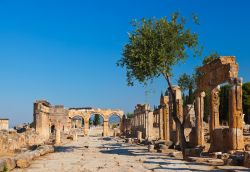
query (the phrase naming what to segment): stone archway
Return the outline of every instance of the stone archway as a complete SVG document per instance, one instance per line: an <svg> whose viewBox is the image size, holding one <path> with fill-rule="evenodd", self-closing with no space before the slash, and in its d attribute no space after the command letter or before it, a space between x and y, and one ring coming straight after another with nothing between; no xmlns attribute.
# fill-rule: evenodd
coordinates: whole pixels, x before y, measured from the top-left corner
<svg viewBox="0 0 250 172"><path fill-rule="evenodd" d="M108 120L109 129L109 133L110 137L112 135L116 136L117 134L121 133L122 126L122 122L123 116L120 115L115 113L113 113L109 115Z"/></svg>
<svg viewBox="0 0 250 172"><path fill-rule="evenodd" d="M231 56L223 56L207 64L202 67L198 68L200 75L198 78L197 92L195 101L196 109L196 128L195 145L204 145L203 121L204 111L204 99L205 95L204 91L208 91L211 92L211 96L210 100L211 104L210 125L211 151L222 150L222 146L226 152L226 150L240 150L244 149L243 133L242 104L242 81L238 77L238 65L236 62L236 58ZM221 129L219 125L219 90L218 85L225 83L225 82L229 82L231 87L229 93L229 127L228 131Z"/></svg>
<svg viewBox="0 0 250 172"><path fill-rule="evenodd" d="M100 136L100 135L102 136L104 132L104 126L103 122L104 120L104 116L102 114L94 112L95 113L90 114L89 117L89 123L90 125L90 121L92 121L92 125L90 126L89 126L89 130L88 135L91 136ZM100 122L100 124L96 124L94 123L96 116L99 118Z"/></svg>

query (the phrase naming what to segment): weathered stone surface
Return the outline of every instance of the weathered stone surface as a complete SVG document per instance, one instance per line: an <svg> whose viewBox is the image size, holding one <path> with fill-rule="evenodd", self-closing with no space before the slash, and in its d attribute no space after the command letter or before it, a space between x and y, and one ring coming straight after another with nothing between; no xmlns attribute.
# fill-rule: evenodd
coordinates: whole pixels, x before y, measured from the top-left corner
<svg viewBox="0 0 250 172"><path fill-rule="evenodd" d="M244 165L245 167L250 168L250 151L246 152L245 151L244 158Z"/></svg>
<svg viewBox="0 0 250 172"><path fill-rule="evenodd" d="M185 149L185 156L187 157L191 156L189 157L200 157L201 154L203 150L202 148L189 148Z"/></svg>
<svg viewBox="0 0 250 172"><path fill-rule="evenodd" d="M203 163L207 163L211 165L224 165L224 161L220 159L216 159L201 157L187 157L186 160L190 162Z"/></svg>
<svg viewBox="0 0 250 172"><path fill-rule="evenodd" d="M227 161L227 165L236 166L242 166L244 163L244 154L240 153L242 154L236 153L232 155L231 154L228 160Z"/></svg>
<svg viewBox="0 0 250 172"><path fill-rule="evenodd" d="M4 170L6 167L5 161L4 160L0 160L0 171L4 171Z"/></svg>
<svg viewBox="0 0 250 172"><path fill-rule="evenodd" d="M13 170L16 166L16 162L14 158L4 158L3 160L5 163L6 168L10 171L11 170Z"/></svg>
<svg viewBox="0 0 250 172"><path fill-rule="evenodd" d="M156 147L153 145L148 145L148 151L151 152L156 152L156 150L154 148Z"/></svg>
<svg viewBox="0 0 250 172"><path fill-rule="evenodd" d="M37 134L34 129L30 129L23 133L18 133L15 131L0 131L0 152L1 154L10 153L14 153L15 151L25 147L29 148L28 147L36 145L40 145L44 144L45 140L45 139Z"/></svg>
<svg viewBox="0 0 250 172"><path fill-rule="evenodd" d="M18 155L18 156L15 157L16 162L16 166L19 168L26 168L30 166L30 163L33 159L46 154L54 152L54 147L50 145L43 145L45 146L40 146L37 150L33 151L26 152Z"/></svg>
<svg viewBox="0 0 250 172"><path fill-rule="evenodd" d="M245 146L245 150L248 151L250 151L250 144L246 144Z"/></svg>
<svg viewBox="0 0 250 172"><path fill-rule="evenodd" d="M29 153L26 153L19 155L14 159L16 159L16 163L18 168L26 168L30 166L30 163L33 158L33 156Z"/></svg>

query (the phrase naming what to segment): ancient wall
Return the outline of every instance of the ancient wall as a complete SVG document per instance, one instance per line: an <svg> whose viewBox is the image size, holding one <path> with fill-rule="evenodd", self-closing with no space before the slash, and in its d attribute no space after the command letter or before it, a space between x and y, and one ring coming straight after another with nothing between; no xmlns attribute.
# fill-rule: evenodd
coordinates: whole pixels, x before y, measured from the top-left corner
<svg viewBox="0 0 250 172"><path fill-rule="evenodd" d="M0 119L0 130L8 130L9 128L9 119Z"/></svg>
<svg viewBox="0 0 250 172"><path fill-rule="evenodd" d="M35 130L30 128L31 129L27 129L26 132L22 133L18 133L15 131L0 131L0 155L3 155L13 153L17 151L22 148L26 148L35 145L39 145L44 144L44 143L46 140L46 138L42 137L42 136L35 132Z"/></svg>
<svg viewBox="0 0 250 172"><path fill-rule="evenodd" d="M153 122L154 124L154 116L153 112L148 104L138 104L135 108L134 112L134 116L130 119L129 120L129 125L127 121L127 123L130 127L129 126L131 136L136 137L137 137L137 135L138 131L142 132L142 137L145 139L154 139L158 137L158 134L156 137L155 133L157 133L158 128L154 129Z"/></svg>

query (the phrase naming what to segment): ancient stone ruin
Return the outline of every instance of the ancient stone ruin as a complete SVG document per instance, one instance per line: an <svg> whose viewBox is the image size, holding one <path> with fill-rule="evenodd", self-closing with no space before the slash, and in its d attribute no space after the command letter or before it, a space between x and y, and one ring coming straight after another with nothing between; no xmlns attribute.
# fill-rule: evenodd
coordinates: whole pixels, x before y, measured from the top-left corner
<svg viewBox="0 0 250 172"><path fill-rule="evenodd" d="M234 154L235 152L246 157L245 164L249 161L249 152L243 152L247 149L249 142L249 138L244 135L244 128L242 102L242 79L238 77L238 65L236 62L236 58L231 56L223 56L199 68L199 74L195 100L194 104L187 105L186 107L183 107L182 93L178 86L173 87L177 104L177 113L178 117L183 124L185 129L185 135L188 142L188 147L185 152L186 156L201 156L202 151L206 151L210 155L228 153ZM125 130L128 137L134 137L138 139L141 139L137 133L142 133L142 138L148 140L164 140L167 144L170 140L175 145L180 145L180 135L172 116L173 103L171 95L166 94L160 98L160 105L155 110L151 110L149 105L137 105L132 118L124 120ZM219 97L220 85L227 82L230 86L229 97L229 123L228 127L220 126L219 117ZM205 92L211 92L210 105L211 112L208 126L204 121L204 97L206 96ZM210 139L206 140L204 139L205 131L209 133Z"/></svg>
<svg viewBox="0 0 250 172"><path fill-rule="evenodd" d="M0 130L8 130L9 128L9 119L5 119L1 118L3 119L0 118Z"/></svg>
<svg viewBox="0 0 250 172"><path fill-rule="evenodd" d="M121 119L123 118L124 112L120 110L105 109L95 108L71 108L67 109L62 106L52 106L49 102L45 101L36 101L34 104L34 123L36 131L41 135L48 139L55 130L57 137L57 142L60 142L59 138L60 133L69 133L72 128L83 128L82 135L83 133L86 137L89 133L89 122L91 115L96 114L100 114L103 119L103 136L109 136L114 134L110 133L109 126L109 119L112 115L116 115ZM120 128L123 127L121 122Z"/></svg>

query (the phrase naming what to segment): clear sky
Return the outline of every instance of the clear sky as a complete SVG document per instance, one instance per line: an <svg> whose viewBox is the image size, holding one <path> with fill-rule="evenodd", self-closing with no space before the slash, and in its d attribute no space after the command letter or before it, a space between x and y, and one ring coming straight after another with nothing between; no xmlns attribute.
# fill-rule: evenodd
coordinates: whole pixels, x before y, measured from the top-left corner
<svg viewBox="0 0 250 172"><path fill-rule="evenodd" d="M185 16L190 16L193 12L197 13L200 19L200 26L193 29L200 34L200 42L205 48L204 55L215 50L222 55L236 55L240 68L240 75L246 81L250 81L250 9L249 11L250 1L246 0L149 0L94 0L88 1L80 0L0 0L0 117L9 117L12 125L23 122L32 122L33 102L37 99L46 99L53 104L62 104L68 107L88 106L108 108L120 108L130 113L137 103L149 102L152 106L158 105L160 92L165 89L167 83L162 79L158 79L150 86L145 88L140 85L133 87L126 87L125 71L116 67L116 61L121 58L123 46L127 41L127 32L131 31L130 22L134 18L139 19L143 17L161 17L170 15L173 11L179 11ZM174 70L175 79L183 72L192 73L194 67L199 65L201 60L192 58L184 64L176 66ZM151 94L144 94L148 90Z"/></svg>

